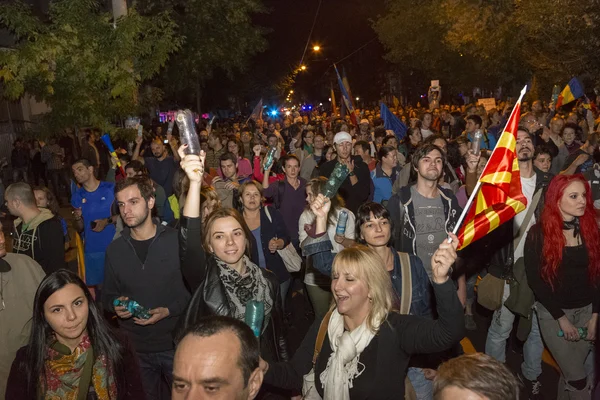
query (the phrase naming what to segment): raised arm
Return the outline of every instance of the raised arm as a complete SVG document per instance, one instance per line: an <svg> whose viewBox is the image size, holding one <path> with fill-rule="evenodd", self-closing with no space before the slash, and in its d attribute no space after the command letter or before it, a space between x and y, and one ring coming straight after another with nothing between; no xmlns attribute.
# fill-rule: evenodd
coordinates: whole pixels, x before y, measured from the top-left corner
<svg viewBox="0 0 600 400"><path fill-rule="evenodd" d="M145 162L144 158L139 156L141 146L143 139L142 137L138 136L137 136L135 140L136 144L132 157L132 160L138 160L144 164Z"/></svg>
<svg viewBox="0 0 600 400"><path fill-rule="evenodd" d="M200 156L192 155L185 155L183 151L186 145L184 145L179 148L178 152L181 159L180 165L190 181L190 185L185 204L183 209L179 235L179 242L182 273L189 289L193 293L202 282L205 277L206 269L206 255L202 245L200 207L200 193L204 168L205 153L202 151Z"/></svg>

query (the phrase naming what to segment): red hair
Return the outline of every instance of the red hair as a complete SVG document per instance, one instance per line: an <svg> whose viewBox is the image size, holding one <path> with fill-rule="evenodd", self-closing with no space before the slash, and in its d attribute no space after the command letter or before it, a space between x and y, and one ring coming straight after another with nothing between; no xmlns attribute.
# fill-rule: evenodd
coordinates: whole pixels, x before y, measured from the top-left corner
<svg viewBox="0 0 600 400"><path fill-rule="evenodd" d="M580 182L584 185L586 192L586 206L584 215L579 218L581 238L587 249L589 261L588 266L589 280L595 286L600 276L600 235L598 226L595 219L595 213L589 185L581 173L575 175L559 175L553 178L545 196L545 205L541 217L541 225L544 243L543 242L541 277L554 291L554 284L558 278L558 274L566 241L563 232L563 218L559 207L559 203L567 187L574 182Z"/></svg>

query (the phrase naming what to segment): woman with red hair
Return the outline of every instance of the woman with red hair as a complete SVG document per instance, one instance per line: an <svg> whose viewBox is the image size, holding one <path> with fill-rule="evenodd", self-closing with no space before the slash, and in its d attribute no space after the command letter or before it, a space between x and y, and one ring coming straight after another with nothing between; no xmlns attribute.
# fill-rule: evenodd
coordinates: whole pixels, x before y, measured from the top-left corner
<svg viewBox="0 0 600 400"><path fill-rule="evenodd" d="M540 328L544 341L561 369L558 391L558 399L589 399L593 365L593 342L596 338L598 312L600 308L600 292L598 288L600 273L600 234L596 223L590 188L583 175L557 175L550 183L545 198L545 206L540 219L527 235L525 250L525 263L528 281L537 299L536 305Z"/></svg>

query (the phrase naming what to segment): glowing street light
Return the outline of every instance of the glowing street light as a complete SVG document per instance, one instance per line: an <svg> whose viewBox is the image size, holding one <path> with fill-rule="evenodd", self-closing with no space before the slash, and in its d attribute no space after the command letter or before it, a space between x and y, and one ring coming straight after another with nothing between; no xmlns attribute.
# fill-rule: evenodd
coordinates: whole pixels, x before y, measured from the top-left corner
<svg viewBox="0 0 600 400"><path fill-rule="evenodd" d="M359 101L360 100L359 97L356 97L356 101Z"/></svg>
<svg viewBox="0 0 600 400"><path fill-rule="evenodd" d="M303 71L304 71L308 68L304 65L303 65L299 68Z"/></svg>
<svg viewBox="0 0 600 400"><path fill-rule="evenodd" d="M314 47L313 45L313 51L317 52L320 51L321 47L319 45L315 45Z"/></svg>
<svg viewBox="0 0 600 400"><path fill-rule="evenodd" d="M294 92L294 90L290 90L290 94L293 94Z"/></svg>

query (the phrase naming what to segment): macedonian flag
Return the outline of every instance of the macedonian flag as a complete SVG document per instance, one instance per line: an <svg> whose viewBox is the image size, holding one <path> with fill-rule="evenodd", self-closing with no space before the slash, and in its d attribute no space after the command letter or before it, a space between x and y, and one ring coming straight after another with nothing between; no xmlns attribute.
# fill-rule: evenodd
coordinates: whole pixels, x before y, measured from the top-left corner
<svg viewBox="0 0 600 400"><path fill-rule="evenodd" d="M494 230L501 224L510 220L518 213L526 209L527 201L523 194L520 179L520 173L516 151L517 128L519 123L521 100L525 92L525 88L512 112L508 122L479 179L479 190L474 193L475 197L472 202L465 219L465 223L461 227L458 234L460 250Z"/></svg>

